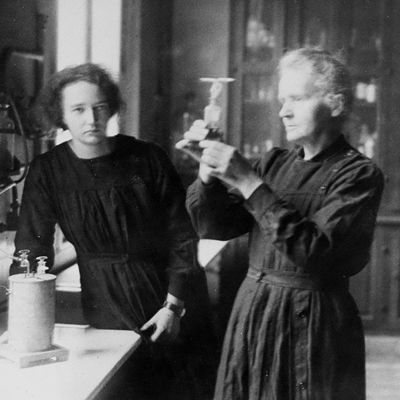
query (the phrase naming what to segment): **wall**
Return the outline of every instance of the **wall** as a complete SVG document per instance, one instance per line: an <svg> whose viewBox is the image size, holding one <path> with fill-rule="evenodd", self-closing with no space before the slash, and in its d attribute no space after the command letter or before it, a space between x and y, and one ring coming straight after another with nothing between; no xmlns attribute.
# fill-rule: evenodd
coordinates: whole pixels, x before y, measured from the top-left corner
<svg viewBox="0 0 400 400"><path fill-rule="evenodd" d="M146 140L153 141L164 147L168 147L168 130L170 87L170 58L169 54L171 35L171 22L172 0L123 0L122 29L122 40L120 86L126 105L121 117L123 133Z"/></svg>
<svg viewBox="0 0 400 400"><path fill-rule="evenodd" d="M37 25L34 16L36 12L37 6L35 1L17 0L1 0L0 5L0 50L7 46L11 46L25 49L26 50L35 50L37 37L36 34Z"/></svg>

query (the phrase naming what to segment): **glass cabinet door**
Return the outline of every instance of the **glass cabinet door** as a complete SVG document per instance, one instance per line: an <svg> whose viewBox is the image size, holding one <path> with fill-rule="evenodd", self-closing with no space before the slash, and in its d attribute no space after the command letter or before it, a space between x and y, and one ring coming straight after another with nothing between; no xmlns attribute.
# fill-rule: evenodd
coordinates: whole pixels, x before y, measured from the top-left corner
<svg viewBox="0 0 400 400"><path fill-rule="evenodd" d="M315 46L327 49L341 57L350 68L354 87L354 111L346 131L346 135L351 144L370 158L377 158L378 143L381 109L379 98L382 76L383 54L382 56L383 3L365 0L337 1L322 3L317 0L305 0L298 2L285 2L277 0L238 0L232 3L234 12L238 9L233 31L239 31L239 35L234 36L232 74L239 82L240 89L230 95L230 118L235 136L234 145L239 147L246 157L251 158L258 156L275 145L286 145L278 113L276 68L279 59L286 49L302 46Z"/></svg>
<svg viewBox="0 0 400 400"><path fill-rule="evenodd" d="M377 154L377 145L379 132L378 125L379 106L378 97L381 77L380 76L382 57L382 38L381 36L383 19L381 14L382 10L378 3L361 0L354 0L353 13L348 58L348 64L350 67L353 83L354 102L353 107L353 114L350 123L347 136L352 145L368 157L375 158Z"/></svg>
<svg viewBox="0 0 400 400"><path fill-rule="evenodd" d="M237 129L239 137L237 144L246 158L256 158L276 144L279 136L280 124L278 114L276 74L277 61L282 52L281 45L282 36L278 32L282 18L278 18L278 13L281 12L282 2L275 0L253 0L242 2L244 19L242 41L242 50L240 62L240 74L241 90L240 103L236 110L240 115L240 125Z"/></svg>

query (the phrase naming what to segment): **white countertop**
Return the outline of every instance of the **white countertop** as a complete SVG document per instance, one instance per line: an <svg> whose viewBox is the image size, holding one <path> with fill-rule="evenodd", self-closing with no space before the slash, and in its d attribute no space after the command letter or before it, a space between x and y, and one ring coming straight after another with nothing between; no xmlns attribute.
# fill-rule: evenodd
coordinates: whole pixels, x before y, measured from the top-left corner
<svg viewBox="0 0 400 400"><path fill-rule="evenodd" d="M15 400L81 400L94 399L95 397L140 343L140 336L133 331L107 330L80 327L56 325L54 333L53 344L61 346L69 350L69 356L67 361L62 361L25 368L19 368L11 361L0 357L0 399Z"/></svg>

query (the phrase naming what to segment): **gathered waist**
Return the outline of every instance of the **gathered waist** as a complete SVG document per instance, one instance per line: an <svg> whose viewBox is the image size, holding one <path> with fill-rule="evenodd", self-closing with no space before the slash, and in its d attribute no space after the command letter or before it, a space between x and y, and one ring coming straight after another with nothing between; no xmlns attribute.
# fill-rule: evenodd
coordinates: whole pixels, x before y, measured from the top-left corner
<svg viewBox="0 0 400 400"><path fill-rule="evenodd" d="M320 277L314 276L310 274L300 273L292 271L275 271L277 270L260 271L250 268L247 274L247 277L253 279L257 282L263 282L274 286L287 287L297 289L329 291L341 289L348 290L348 279L345 277L331 277L328 279L323 279Z"/></svg>
<svg viewBox="0 0 400 400"><path fill-rule="evenodd" d="M95 260L100 260L114 262L119 262L123 263L134 260L149 261L153 261L158 257L154 253L150 254L146 252L129 253L119 252L101 252L97 253L78 253L77 257L79 262L87 263L87 262Z"/></svg>

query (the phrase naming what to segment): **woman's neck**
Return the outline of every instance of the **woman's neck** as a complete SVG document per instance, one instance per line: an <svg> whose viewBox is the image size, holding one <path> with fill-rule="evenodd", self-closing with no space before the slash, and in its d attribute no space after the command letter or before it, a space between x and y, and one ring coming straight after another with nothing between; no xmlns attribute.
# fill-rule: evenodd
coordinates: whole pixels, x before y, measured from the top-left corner
<svg viewBox="0 0 400 400"><path fill-rule="evenodd" d="M322 134L317 137L316 140L310 141L303 143L304 160L310 160L337 140L341 133L337 130L333 130L329 131L326 131Z"/></svg>
<svg viewBox="0 0 400 400"><path fill-rule="evenodd" d="M77 157L83 159L88 159L100 157L111 153L114 149L114 138L110 137L97 144L89 145L91 144L84 144L71 140L68 143L68 144Z"/></svg>

